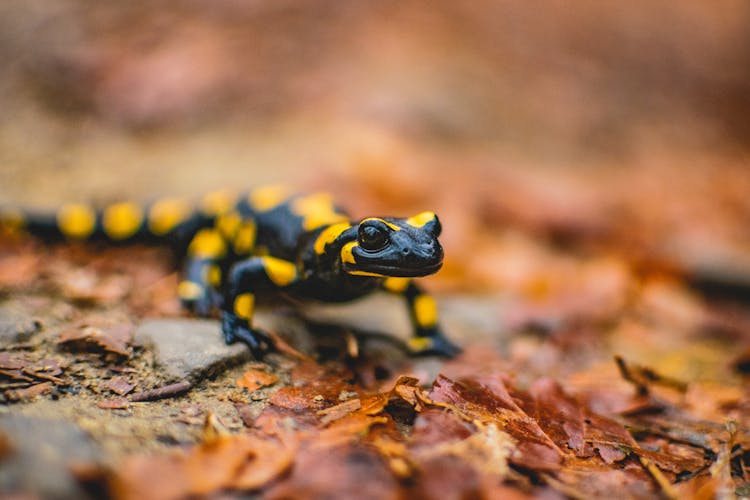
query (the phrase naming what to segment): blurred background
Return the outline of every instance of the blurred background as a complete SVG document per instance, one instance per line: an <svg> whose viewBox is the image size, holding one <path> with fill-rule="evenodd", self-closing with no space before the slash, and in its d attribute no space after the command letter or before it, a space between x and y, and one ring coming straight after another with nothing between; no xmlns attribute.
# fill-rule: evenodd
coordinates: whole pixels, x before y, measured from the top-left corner
<svg viewBox="0 0 750 500"><path fill-rule="evenodd" d="M332 190L355 215L378 213L401 215L432 208L443 218L448 264L439 287L513 287L538 293L549 288L549 270L574 268L576 280L590 271L568 259L594 255L591 282L618 283L624 267L668 269L718 281L750 283L750 176L747 169L750 140L750 4L743 0L638 0L615 3L592 0L527 2L505 1L319 1L191 0L107 2L88 0L3 0L0 11L0 202L46 207L77 198L102 202L131 197L145 201L164 194L198 194L228 185L242 189L270 181Z"/></svg>

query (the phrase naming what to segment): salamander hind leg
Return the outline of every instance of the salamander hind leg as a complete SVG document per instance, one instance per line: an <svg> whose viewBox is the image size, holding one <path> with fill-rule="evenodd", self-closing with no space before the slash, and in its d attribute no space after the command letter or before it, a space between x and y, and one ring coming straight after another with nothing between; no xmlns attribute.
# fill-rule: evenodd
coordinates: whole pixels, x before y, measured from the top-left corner
<svg viewBox="0 0 750 500"><path fill-rule="evenodd" d="M403 296L407 303L409 310L411 322L414 329L414 335L406 344L413 355L439 355L449 357L453 357L461 353L461 348L452 342L443 332L438 322L438 315L437 306L434 298L426 293L409 279L405 278L387 278L383 286L388 292Z"/></svg>
<svg viewBox="0 0 750 500"><path fill-rule="evenodd" d="M272 348L272 344L267 334L251 326L255 310L256 294L281 289L295 282L297 278L297 270L294 263L273 257L253 257L236 264L230 271L227 284L222 311L222 329L224 337L226 343L244 342L257 357Z"/></svg>

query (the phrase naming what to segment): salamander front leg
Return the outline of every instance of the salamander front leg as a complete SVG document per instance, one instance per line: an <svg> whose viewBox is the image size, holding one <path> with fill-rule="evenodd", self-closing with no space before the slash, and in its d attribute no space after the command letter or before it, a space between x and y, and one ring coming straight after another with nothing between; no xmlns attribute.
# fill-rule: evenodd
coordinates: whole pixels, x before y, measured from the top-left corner
<svg viewBox="0 0 750 500"><path fill-rule="evenodd" d="M406 299L414 331L414 335L407 344L411 352L416 355L436 354L448 357L454 357L460 353L461 349L446 337L438 323L438 317L437 306L433 297L425 293L408 278L387 278L383 286L386 291L402 296Z"/></svg>
<svg viewBox="0 0 750 500"><path fill-rule="evenodd" d="M255 309L256 296L258 292L282 288L292 284L297 278L296 266L291 262L271 257L253 257L237 264L230 270L222 314L222 330L226 344L243 341L256 356L260 356L270 348L272 344L268 335L252 326L252 321Z"/></svg>

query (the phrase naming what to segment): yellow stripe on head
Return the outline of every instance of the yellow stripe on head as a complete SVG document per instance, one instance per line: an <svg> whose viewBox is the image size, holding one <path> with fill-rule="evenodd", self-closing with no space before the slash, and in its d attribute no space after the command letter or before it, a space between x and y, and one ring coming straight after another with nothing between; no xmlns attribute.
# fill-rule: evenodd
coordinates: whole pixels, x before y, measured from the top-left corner
<svg viewBox="0 0 750 500"><path fill-rule="evenodd" d="M148 225L150 232L158 236L167 234L188 217L191 211L189 203L185 200L177 198L169 198L160 200L153 204L149 210L148 219Z"/></svg>
<svg viewBox="0 0 750 500"><path fill-rule="evenodd" d="M214 229L201 229L193 238L190 243L188 249L188 253L193 256L207 258L219 258L224 256L226 252L226 243L224 239L218 231Z"/></svg>
<svg viewBox="0 0 750 500"><path fill-rule="evenodd" d="M102 219L102 226L107 236L114 240L120 240L128 238L132 236L138 231L142 224L143 220L143 211L141 207L134 203L130 202L124 202L111 205L105 208Z"/></svg>
<svg viewBox="0 0 750 500"><path fill-rule="evenodd" d="M82 204L67 204L60 209L57 215L57 222L59 230L67 237L75 239L83 239L89 236L94 232L96 224L96 215L94 210L89 206Z"/></svg>
<svg viewBox="0 0 750 500"><path fill-rule="evenodd" d="M288 199L291 193L287 187L280 185L272 185L259 188L252 191L248 196L248 200L252 208L258 211L269 211Z"/></svg>
<svg viewBox="0 0 750 500"><path fill-rule="evenodd" d="M225 213L231 210L234 206L238 196L230 190L223 189L205 194L201 201L201 208L203 212L210 216L217 216Z"/></svg>
<svg viewBox="0 0 750 500"><path fill-rule="evenodd" d="M344 231L348 230L352 226L348 223L344 223L340 223L331 225L325 229L319 234L314 243L314 251L318 254L323 254L325 250L325 246L336 240Z"/></svg>
<svg viewBox="0 0 750 500"><path fill-rule="evenodd" d="M359 223L363 223L367 221L377 221L382 223L389 227L391 229L395 231L399 231L402 229L396 225L381 218L375 217L370 217L365 219L364 219Z"/></svg>
<svg viewBox="0 0 750 500"><path fill-rule="evenodd" d="M437 311L437 305L433 297L423 294L414 298L413 309L416 322L422 328L429 328L434 327L437 323L438 312Z"/></svg>
<svg viewBox="0 0 750 500"><path fill-rule="evenodd" d="M263 263L266 274L272 282L278 286L286 286L295 280L297 276L297 270L295 265L288 261L272 257L263 257Z"/></svg>
<svg viewBox="0 0 750 500"><path fill-rule="evenodd" d="M345 244L342 248L340 253L342 262L352 264L356 264L356 261L353 255L352 250L356 245L357 247L357 242L353 241Z"/></svg>
<svg viewBox="0 0 750 500"><path fill-rule="evenodd" d="M253 313L254 313L255 297L253 294L247 293L246 294L242 294L236 297L233 304L233 309L235 314L240 318L247 320L252 319Z"/></svg>
<svg viewBox="0 0 750 500"><path fill-rule="evenodd" d="M238 230L233 243L233 247L236 254L241 255L249 254L254 249L257 229L255 222L251 220L246 220Z"/></svg>
<svg viewBox="0 0 750 500"><path fill-rule="evenodd" d="M426 211L418 214L407 219L406 223L414 227L422 227L436 218L435 213L430 211Z"/></svg>

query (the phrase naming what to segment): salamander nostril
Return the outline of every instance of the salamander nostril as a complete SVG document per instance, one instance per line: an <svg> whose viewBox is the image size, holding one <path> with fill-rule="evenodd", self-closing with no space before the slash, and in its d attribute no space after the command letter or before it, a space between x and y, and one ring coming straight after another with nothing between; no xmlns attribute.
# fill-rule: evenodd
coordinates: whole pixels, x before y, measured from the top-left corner
<svg viewBox="0 0 750 500"><path fill-rule="evenodd" d="M408 248L403 248L402 251L403 255L407 255L410 254L410 249Z"/></svg>

